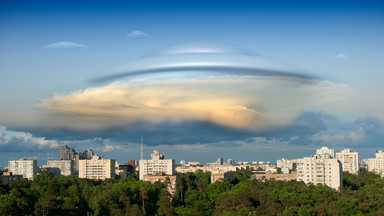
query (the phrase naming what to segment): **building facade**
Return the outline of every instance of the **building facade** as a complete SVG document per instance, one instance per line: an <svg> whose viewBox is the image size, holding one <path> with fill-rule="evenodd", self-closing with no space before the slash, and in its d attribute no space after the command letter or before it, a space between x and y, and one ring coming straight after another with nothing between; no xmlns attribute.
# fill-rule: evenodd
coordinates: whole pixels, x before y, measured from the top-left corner
<svg viewBox="0 0 384 216"><path fill-rule="evenodd" d="M177 176L173 175L144 175L143 177L143 181L148 181L152 183L159 181L166 185L166 188L169 193L173 196L175 194L176 190L176 180Z"/></svg>
<svg viewBox="0 0 384 216"><path fill-rule="evenodd" d="M46 167L47 169L52 168L58 168L60 171L59 175L69 176L73 176L74 174L74 167L75 161L73 160L47 160L47 165Z"/></svg>
<svg viewBox="0 0 384 216"><path fill-rule="evenodd" d="M87 159L79 160L79 178L98 179L103 180L107 178L111 178L115 176L115 160L111 159L104 159L100 156L95 155L89 160Z"/></svg>
<svg viewBox="0 0 384 216"><path fill-rule="evenodd" d="M369 158L367 161L367 165L368 171L373 172L374 172L381 175L383 178L384 174L384 152L381 150L377 150L375 154L375 158Z"/></svg>
<svg viewBox="0 0 384 216"><path fill-rule="evenodd" d="M341 186L343 185L342 176L342 165L340 161L335 158L331 158L331 154L317 154L312 157L305 157L301 159L297 159L297 181L302 181L307 184L311 183L316 185L321 184L326 185L333 188L337 190Z"/></svg>
<svg viewBox="0 0 384 216"><path fill-rule="evenodd" d="M14 175L23 175L24 178L27 178L32 181L37 174L37 160L18 159L19 160L14 160L8 161L8 171L12 173Z"/></svg>
<svg viewBox="0 0 384 216"><path fill-rule="evenodd" d="M149 160L140 160L139 165L139 174L140 180L143 180L144 175L174 175L175 173L175 160L173 159L164 159L164 155L160 154L160 150L154 150L152 154L151 155L151 159Z"/></svg>
<svg viewBox="0 0 384 216"><path fill-rule="evenodd" d="M13 182L14 181L21 180L23 179L23 175L14 175L10 172L4 172L2 176L0 176L0 184L5 185L7 185Z"/></svg>
<svg viewBox="0 0 384 216"><path fill-rule="evenodd" d="M276 163L277 164L276 167L279 168L287 168L291 170L296 168L296 160L294 159L291 160L283 158L281 160L277 160Z"/></svg>
<svg viewBox="0 0 384 216"><path fill-rule="evenodd" d="M352 152L351 149L347 148L345 148L340 152L336 153L336 158L342 163L342 167L343 171L355 174L358 173L359 169L359 153L357 152Z"/></svg>
<svg viewBox="0 0 384 216"><path fill-rule="evenodd" d="M211 173L211 183L213 183L217 181L226 180L230 181L229 180L230 178L230 173L228 172L219 172L217 173Z"/></svg>

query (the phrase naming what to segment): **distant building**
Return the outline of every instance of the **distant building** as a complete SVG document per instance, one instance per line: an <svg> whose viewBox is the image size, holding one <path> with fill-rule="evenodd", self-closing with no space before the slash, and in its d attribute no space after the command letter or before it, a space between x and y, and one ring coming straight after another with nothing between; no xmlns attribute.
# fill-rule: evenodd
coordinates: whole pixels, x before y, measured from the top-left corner
<svg viewBox="0 0 384 216"><path fill-rule="evenodd" d="M383 178L384 174L384 152L381 150L377 150L375 154L375 158L369 158L367 161L367 165L368 171L374 172L381 175Z"/></svg>
<svg viewBox="0 0 384 216"><path fill-rule="evenodd" d="M220 156L217 160L217 165L223 165L223 158L221 157Z"/></svg>
<svg viewBox="0 0 384 216"><path fill-rule="evenodd" d="M326 185L336 189L343 185L342 176L343 178L342 171L342 165L340 161L336 158L332 158L330 154L325 153L323 154L316 154L312 157L305 157L301 159L297 159L297 181L302 181L306 183L306 184L311 183L316 184L314 185L321 184Z"/></svg>
<svg viewBox="0 0 384 216"><path fill-rule="evenodd" d="M60 147L60 155L59 159L62 160L74 160L74 175L77 175L79 170L79 160L83 159L87 159L90 160L95 155L92 149L84 150L83 152L79 153L76 152L74 148L71 148L66 145Z"/></svg>
<svg viewBox="0 0 384 216"><path fill-rule="evenodd" d="M14 160L8 161L8 171L12 173L14 175L21 175L25 178L27 178L32 181L37 174L37 160L18 159L19 160Z"/></svg>
<svg viewBox="0 0 384 216"><path fill-rule="evenodd" d="M7 185L13 182L14 181L18 180L22 180L23 179L23 175L13 175L12 172L4 172L2 176L0 176L0 184L5 185Z"/></svg>
<svg viewBox="0 0 384 216"><path fill-rule="evenodd" d="M154 150L152 154L151 155L151 159L149 160L140 160L139 165L139 172L140 180L143 180L144 175L174 175L175 173L175 160L173 159L164 159L164 155L160 154L160 150Z"/></svg>
<svg viewBox="0 0 384 216"><path fill-rule="evenodd" d="M95 179L99 179L103 180L107 178L111 178L115 176L115 160L111 159L103 159L103 157L95 155L93 155L92 159L88 160L89 159L85 159L79 160L79 177L82 178Z"/></svg>
<svg viewBox="0 0 384 216"><path fill-rule="evenodd" d="M335 157L334 149L330 149L327 147L323 147L321 148L316 150L316 154L328 154L332 157L330 158L333 158Z"/></svg>
<svg viewBox="0 0 384 216"><path fill-rule="evenodd" d="M176 180L177 176L173 175L144 175L143 177L143 181L148 181L152 183L159 181L165 184L166 186L167 191L172 195L174 195L176 191Z"/></svg>
<svg viewBox="0 0 384 216"><path fill-rule="evenodd" d="M62 146L60 146L60 152L59 159L62 160L74 160L77 153L76 152L74 148L71 148L66 145Z"/></svg>
<svg viewBox="0 0 384 216"><path fill-rule="evenodd" d="M52 168L56 168L60 170L59 175L68 176L73 176L74 174L74 165L75 161L73 160L47 160L47 165L46 167L47 169Z"/></svg>
<svg viewBox="0 0 384 216"><path fill-rule="evenodd" d="M347 148L345 148L340 152L336 153L336 157L342 164L343 171L355 174L359 171L359 153L357 152L351 152L351 149Z"/></svg>
<svg viewBox="0 0 384 216"><path fill-rule="evenodd" d="M263 181L268 180L285 181L295 180L296 178L296 172L291 173L290 175L289 173L285 174L267 173L263 172L265 173L256 174L252 175L251 179L254 179Z"/></svg>
<svg viewBox="0 0 384 216"><path fill-rule="evenodd" d="M211 183L213 183L220 180L229 180L230 178L230 173L228 172L221 172L219 173L211 173Z"/></svg>
<svg viewBox="0 0 384 216"><path fill-rule="evenodd" d="M275 167L279 168L283 168L285 167L291 170L296 168L296 159L291 160L283 158L281 160L277 160L276 162L277 166Z"/></svg>
<svg viewBox="0 0 384 216"><path fill-rule="evenodd" d="M227 164L231 164L231 165L235 164L235 161L232 159L227 159Z"/></svg>

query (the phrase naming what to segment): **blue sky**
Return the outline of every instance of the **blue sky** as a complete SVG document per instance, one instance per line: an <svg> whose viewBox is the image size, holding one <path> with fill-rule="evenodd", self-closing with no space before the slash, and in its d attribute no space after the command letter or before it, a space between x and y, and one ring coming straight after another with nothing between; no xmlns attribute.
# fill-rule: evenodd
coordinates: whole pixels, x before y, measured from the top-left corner
<svg viewBox="0 0 384 216"><path fill-rule="evenodd" d="M362 158L373 157L375 149L382 149L384 134L383 60L384 52L384 4L379 1L273 1L192 1L141 1L1 1L0 6L0 111L0 166L5 166L7 160L22 157L35 157L41 160L58 157L58 145L67 144L80 149L93 148L99 154L116 159L121 162L139 157L138 139L143 133L147 153L158 147L170 158L209 162L220 156L242 160L275 160L282 157L302 157L313 153L317 147L328 146L338 149L349 147L360 152ZM163 48L186 43L212 43L241 47L268 59L293 66L320 80L319 84L294 88L274 79L262 82L242 77L215 77L215 81L210 82L200 77L196 80L184 79L138 82L125 78L104 83L93 84L87 81L98 77L111 75L122 65L144 59L147 54ZM138 106L165 98L152 92L163 92L170 107L158 103L151 112L147 111L117 110L117 106ZM135 104L122 103L126 98L108 92L124 91L145 101ZM255 118L254 111L277 116L280 118ZM176 89L181 91L179 97L190 98L181 102L176 96L169 96ZM269 87L251 88L239 87L243 83ZM91 109L88 105L92 102L105 109ZM248 108L247 112L233 111L236 106ZM100 120L100 112L112 118ZM144 87L153 93L149 95L142 91ZM204 90L210 97L196 90ZM207 109L214 111L207 116ZM97 95L97 101L90 100ZM108 100L108 104L101 103Z"/></svg>

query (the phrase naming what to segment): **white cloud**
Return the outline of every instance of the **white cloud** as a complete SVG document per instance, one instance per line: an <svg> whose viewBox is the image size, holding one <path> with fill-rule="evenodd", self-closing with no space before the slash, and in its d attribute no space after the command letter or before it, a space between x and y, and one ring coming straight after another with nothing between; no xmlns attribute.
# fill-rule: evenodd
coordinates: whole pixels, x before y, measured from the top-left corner
<svg viewBox="0 0 384 216"><path fill-rule="evenodd" d="M54 149L59 148L60 145L59 145L58 141L54 140L48 140L44 137L34 137L32 134L24 132L15 131L7 130L7 128L3 126L1 127L0 128L0 146L2 146L3 151L12 151L13 149L17 149L22 150L23 148L28 149L32 149L36 148L41 149Z"/></svg>
<svg viewBox="0 0 384 216"><path fill-rule="evenodd" d="M88 88L70 93L57 93L51 98L44 99L39 106L53 113L57 113L55 121L63 126L82 127L104 127L138 121L146 121L156 123L169 120L174 121L195 120L208 121L227 126L252 130L265 129L271 127L284 125L288 123L305 107L348 98L354 91L345 85L326 81L302 84L276 78L262 78L255 76L211 76L199 78L182 78L167 80L132 80L128 82L115 82L104 86Z"/></svg>
<svg viewBox="0 0 384 216"><path fill-rule="evenodd" d="M130 32L132 33L127 34L127 37L131 38L142 37L147 37L150 35L140 30L136 30L134 31Z"/></svg>
<svg viewBox="0 0 384 216"><path fill-rule="evenodd" d="M88 46L81 44L80 44L73 42L68 42L65 41L61 42L57 42L43 46L43 48L50 49L67 48L87 48Z"/></svg>
<svg viewBox="0 0 384 216"><path fill-rule="evenodd" d="M333 57L336 59L345 59L349 57L347 55L343 53L340 53L335 56Z"/></svg>

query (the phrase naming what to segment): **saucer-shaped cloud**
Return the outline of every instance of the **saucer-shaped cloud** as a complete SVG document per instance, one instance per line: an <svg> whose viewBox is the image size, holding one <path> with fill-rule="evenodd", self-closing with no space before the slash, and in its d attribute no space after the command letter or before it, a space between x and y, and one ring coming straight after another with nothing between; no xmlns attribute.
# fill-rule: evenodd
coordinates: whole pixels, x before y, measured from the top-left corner
<svg viewBox="0 0 384 216"><path fill-rule="evenodd" d="M340 53L335 56L333 57L336 59L345 59L349 57L347 55L343 53Z"/></svg>
<svg viewBox="0 0 384 216"><path fill-rule="evenodd" d="M88 46L81 44L73 42L69 42L63 41L65 42L57 42L43 46L43 48L50 49L69 48L87 48Z"/></svg>
<svg viewBox="0 0 384 216"><path fill-rule="evenodd" d="M268 60L244 50L228 46L195 44L174 47L155 52L139 60L121 67L111 74L94 80L96 82L108 81L124 77L130 78L118 81L102 86L89 88L67 93L56 93L53 97L43 100L39 106L51 112L50 119L54 119L58 126L65 126L85 128L99 128L144 121L155 124L166 121L178 122L189 121L203 121L230 127L258 131L287 124L300 112L305 108L327 102L346 98L351 94L352 90L346 86L328 81L318 81L296 68Z"/></svg>
<svg viewBox="0 0 384 216"><path fill-rule="evenodd" d="M127 37L131 38L142 37L146 37L150 36L146 33L140 30L136 30L134 31L130 32L132 33L127 34Z"/></svg>
<svg viewBox="0 0 384 216"><path fill-rule="evenodd" d="M303 71L297 68L266 59L239 48L229 46L210 44L189 44L168 48L154 52L139 60L131 62L118 68L111 74L93 80L91 81L97 83L127 77L149 74L157 74L173 72L173 76L186 75L183 73L222 73L243 75L276 76L307 81L314 78L308 75Z"/></svg>

